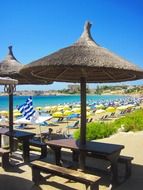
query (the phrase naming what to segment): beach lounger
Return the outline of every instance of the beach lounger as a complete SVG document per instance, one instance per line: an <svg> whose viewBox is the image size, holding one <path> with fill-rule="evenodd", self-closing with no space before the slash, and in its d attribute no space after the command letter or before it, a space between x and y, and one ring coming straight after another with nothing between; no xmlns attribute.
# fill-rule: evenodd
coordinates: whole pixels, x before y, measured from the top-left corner
<svg viewBox="0 0 143 190"><path fill-rule="evenodd" d="M71 129L75 129L79 128L78 124L79 126L79 121L80 120L76 121L71 125L65 127Z"/></svg>

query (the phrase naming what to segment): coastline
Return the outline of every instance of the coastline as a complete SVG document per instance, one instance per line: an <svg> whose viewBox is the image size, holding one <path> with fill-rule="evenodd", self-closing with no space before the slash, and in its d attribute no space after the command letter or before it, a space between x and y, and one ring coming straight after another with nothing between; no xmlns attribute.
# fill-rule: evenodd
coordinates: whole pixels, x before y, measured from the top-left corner
<svg viewBox="0 0 143 190"><path fill-rule="evenodd" d="M14 96L34 96L32 97L37 96L80 96L80 93L71 93L73 94L67 93L57 93L59 92L54 93L50 93L46 91L40 91L42 92L36 91L18 91L14 93ZM99 94L93 93L88 93L85 95L90 96L107 96L105 95L110 96L110 95L113 96L111 95L120 96L128 96L139 97L143 94L139 93L124 93L114 92L106 93L107 92ZM0 96L8 96L8 94L4 92L0 92Z"/></svg>

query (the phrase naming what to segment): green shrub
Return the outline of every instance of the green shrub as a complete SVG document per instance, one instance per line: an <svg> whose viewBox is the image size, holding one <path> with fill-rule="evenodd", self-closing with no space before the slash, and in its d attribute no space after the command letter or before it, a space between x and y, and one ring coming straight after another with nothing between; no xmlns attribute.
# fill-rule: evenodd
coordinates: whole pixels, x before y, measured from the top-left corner
<svg viewBox="0 0 143 190"><path fill-rule="evenodd" d="M109 123L101 122L95 122L97 123L92 122L92 123L87 124L86 133L86 140L90 141L91 140L103 138L107 137L111 135L117 131L117 129L110 124ZM76 132L75 130L74 137L75 139L79 139L80 137L80 132L79 128Z"/></svg>
<svg viewBox="0 0 143 190"><path fill-rule="evenodd" d="M99 139L103 138L108 137L113 134L117 132L117 130L123 126L126 132L131 131L138 131L143 130L143 110L141 109L140 109L126 115L125 116L118 119L114 121L109 123L105 122L95 122L89 123L87 124L86 133L86 140L90 141L91 140ZM79 128L76 132L75 130L74 137L75 139L79 139L80 137L80 130Z"/></svg>
<svg viewBox="0 0 143 190"><path fill-rule="evenodd" d="M114 121L114 125L118 128L121 128L119 127L124 126L126 132L129 131L138 131L143 130L143 110L137 110L133 112L129 114L128 114L124 117L118 119Z"/></svg>

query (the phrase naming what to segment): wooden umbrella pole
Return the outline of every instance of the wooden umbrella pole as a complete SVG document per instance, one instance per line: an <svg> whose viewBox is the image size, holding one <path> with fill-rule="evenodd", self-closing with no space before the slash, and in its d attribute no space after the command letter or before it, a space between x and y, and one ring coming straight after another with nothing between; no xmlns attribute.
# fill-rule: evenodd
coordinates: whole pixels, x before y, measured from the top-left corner
<svg viewBox="0 0 143 190"><path fill-rule="evenodd" d="M9 131L12 132L13 130L13 94L12 92L9 96Z"/></svg>
<svg viewBox="0 0 143 190"><path fill-rule="evenodd" d="M80 145L81 147L85 145L86 145L86 79L83 77L81 77L80 82L81 88L80 92L81 102L81 119L80 134ZM85 156L84 152L80 151L79 160L80 168L84 170L85 164Z"/></svg>
<svg viewBox="0 0 143 190"><path fill-rule="evenodd" d="M5 85L4 90L6 92L9 94L9 130L11 134L13 131L13 93L16 89L15 85L9 84L11 85ZM10 139L9 137L10 143L10 150L12 153L13 149L13 139L11 135L10 134Z"/></svg>
<svg viewBox="0 0 143 190"><path fill-rule="evenodd" d="M13 91L10 92L9 90L9 130L11 134L13 131ZM9 139L10 143L10 152L13 152L13 137L10 135ZM11 90L10 84L9 87Z"/></svg>

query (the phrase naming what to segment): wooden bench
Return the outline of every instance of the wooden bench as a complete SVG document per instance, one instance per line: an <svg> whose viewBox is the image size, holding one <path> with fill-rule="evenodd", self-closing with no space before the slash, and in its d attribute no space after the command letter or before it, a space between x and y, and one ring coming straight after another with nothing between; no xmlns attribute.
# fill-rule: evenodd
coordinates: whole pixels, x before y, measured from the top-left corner
<svg viewBox="0 0 143 190"><path fill-rule="evenodd" d="M38 160L31 162L32 172L32 179L35 184L38 185L40 181L41 177L40 172L44 172L52 174L71 180L82 183L86 185L86 190L90 185L90 190L99 190L99 181L100 177L98 176L93 175L89 174L86 174L82 172L59 166L48 163Z"/></svg>
<svg viewBox="0 0 143 190"><path fill-rule="evenodd" d="M41 142L39 141L33 140L29 140L29 145L32 146L36 147L41 148L41 153L40 157L41 159L47 156L47 147L46 143Z"/></svg>
<svg viewBox="0 0 143 190"><path fill-rule="evenodd" d="M5 171L10 165L9 160L9 155L10 151L2 148L0 148L0 155L2 158L2 163L1 161L2 165L2 167Z"/></svg>
<svg viewBox="0 0 143 190"><path fill-rule="evenodd" d="M132 167L131 163L133 159L133 157L125 156L123 156L121 155L118 160L118 163L122 163L125 164L125 177L127 178L131 176Z"/></svg>
<svg viewBox="0 0 143 190"><path fill-rule="evenodd" d="M121 163L125 165L125 177L126 179L131 176L132 167L131 163L133 159L133 157L125 156L120 155L118 159L118 163ZM99 159L102 159L106 160L106 159L103 155L103 159L102 156L99 157L99 156L91 154L92 153L87 153L87 156L92 157Z"/></svg>

